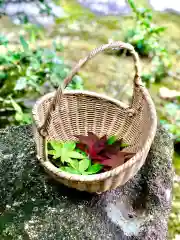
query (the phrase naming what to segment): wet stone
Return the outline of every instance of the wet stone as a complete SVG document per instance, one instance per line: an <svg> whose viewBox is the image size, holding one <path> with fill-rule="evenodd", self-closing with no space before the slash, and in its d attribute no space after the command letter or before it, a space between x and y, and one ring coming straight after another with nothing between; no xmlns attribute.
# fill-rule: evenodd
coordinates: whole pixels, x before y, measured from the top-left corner
<svg viewBox="0 0 180 240"><path fill-rule="evenodd" d="M107 240L165 240L167 232L167 221L171 206L171 196L173 172L172 167L172 154L173 146L172 141L167 133L163 128L159 127L153 144L145 164L135 177L123 186L100 195L81 192L66 187L55 182L43 171L36 158L35 146L32 134L31 126L20 126L5 129L0 131L0 239L3 240Z"/></svg>

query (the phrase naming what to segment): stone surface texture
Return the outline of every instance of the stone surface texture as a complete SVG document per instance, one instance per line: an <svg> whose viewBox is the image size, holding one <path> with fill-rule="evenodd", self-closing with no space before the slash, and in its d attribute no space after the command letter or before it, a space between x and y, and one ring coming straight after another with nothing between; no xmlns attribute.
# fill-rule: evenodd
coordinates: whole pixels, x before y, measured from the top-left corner
<svg viewBox="0 0 180 240"><path fill-rule="evenodd" d="M36 158L35 146L32 133L31 126L20 126L0 130L0 239L3 240L165 240L167 233L167 221L171 205L171 194L173 173L172 164L172 154L173 146L172 141L165 130L159 127L153 144L150 151L145 164L135 177L123 186L100 195L96 194L90 194L70 189L50 179L49 177L43 170Z"/></svg>

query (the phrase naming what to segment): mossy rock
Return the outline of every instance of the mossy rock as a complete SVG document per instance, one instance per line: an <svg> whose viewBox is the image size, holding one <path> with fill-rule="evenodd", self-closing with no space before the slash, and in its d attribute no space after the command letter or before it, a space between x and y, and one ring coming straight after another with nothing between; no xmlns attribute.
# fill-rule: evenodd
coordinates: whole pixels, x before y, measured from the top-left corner
<svg viewBox="0 0 180 240"><path fill-rule="evenodd" d="M81 192L66 187L55 182L44 172L36 158L36 151L32 133L31 126L21 126L8 128L0 131L0 240L15 240L19 239L38 240L109 240L114 240L118 239L125 240L165 240L167 233L167 222L171 206L171 194L173 173L172 166L172 156L173 146L172 141L166 131L162 128L158 128L155 138L145 164L135 177L123 186L100 195Z"/></svg>

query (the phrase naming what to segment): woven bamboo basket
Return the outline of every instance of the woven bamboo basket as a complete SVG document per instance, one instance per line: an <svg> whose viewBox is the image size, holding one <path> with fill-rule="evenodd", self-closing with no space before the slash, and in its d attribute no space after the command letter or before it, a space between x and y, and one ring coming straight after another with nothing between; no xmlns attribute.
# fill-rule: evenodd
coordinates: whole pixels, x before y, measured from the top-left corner
<svg viewBox="0 0 180 240"><path fill-rule="evenodd" d="M121 42L116 42L107 44L95 49L91 52L75 66L71 73L64 81L63 86L59 87L56 92L47 94L39 99L36 103L33 109L34 128L34 132L37 148L37 156L45 171L58 181L65 185L82 191L95 192L103 192L117 187L124 184L135 175L144 163L155 135L157 124L157 120L155 107L149 93L141 81L140 74L140 67L138 55L130 44ZM100 137L106 134L109 136L116 135L119 139L123 138L125 142L130 144L126 151L137 153L133 157L124 164L112 170L98 174L90 175L78 175L60 171L48 160L47 149L47 141L53 139L65 141L70 140L78 140L73 136L78 134L86 135L88 131L94 133ZM135 72L132 103L129 106L121 102L103 95L87 91L63 91L71 81L73 77L85 63L99 53L107 49L126 49L132 54L135 67Z"/></svg>

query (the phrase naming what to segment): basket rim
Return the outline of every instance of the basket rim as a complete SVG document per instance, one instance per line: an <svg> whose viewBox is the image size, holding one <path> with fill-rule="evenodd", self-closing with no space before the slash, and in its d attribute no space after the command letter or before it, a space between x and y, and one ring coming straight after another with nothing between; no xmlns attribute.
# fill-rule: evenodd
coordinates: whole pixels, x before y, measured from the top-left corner
<svg viewBox="0 0 180 240"><path fill-rule="evenodd" d="M102 173L90 175L79 175L61 171L51 163L48 159L44 160L38 157L38 158L41 163L49 172L53 172L58 177L73 181L86 182L94 182L101 181L116 175L123 172L127 169L132 167L136 162L140 160L143 155L147 155L150 148L153 140L155 136L157 127L157 118L155 106L153 101L147 89L143 86L139 86L140 91L141 90L145 100L146 100L149 106L150 115L151 119L151 126L149 130L149 134L145 142L135 155L125 163L109 171ZM80 94L88 96L92 96L106 100L111 102L122 108L127 109L130 107L126 104L120 101L104 95L89 91L83 90L67 90L63 93L70 95L68 94L76 94L76 95ZM37 116L38 106L45 100L49 98L54 96L55 92L53 92L45 95L40 98L36 103L33 108L33 117L35 121L37 128L37 122L38 124L39 120Z"/></svg>

